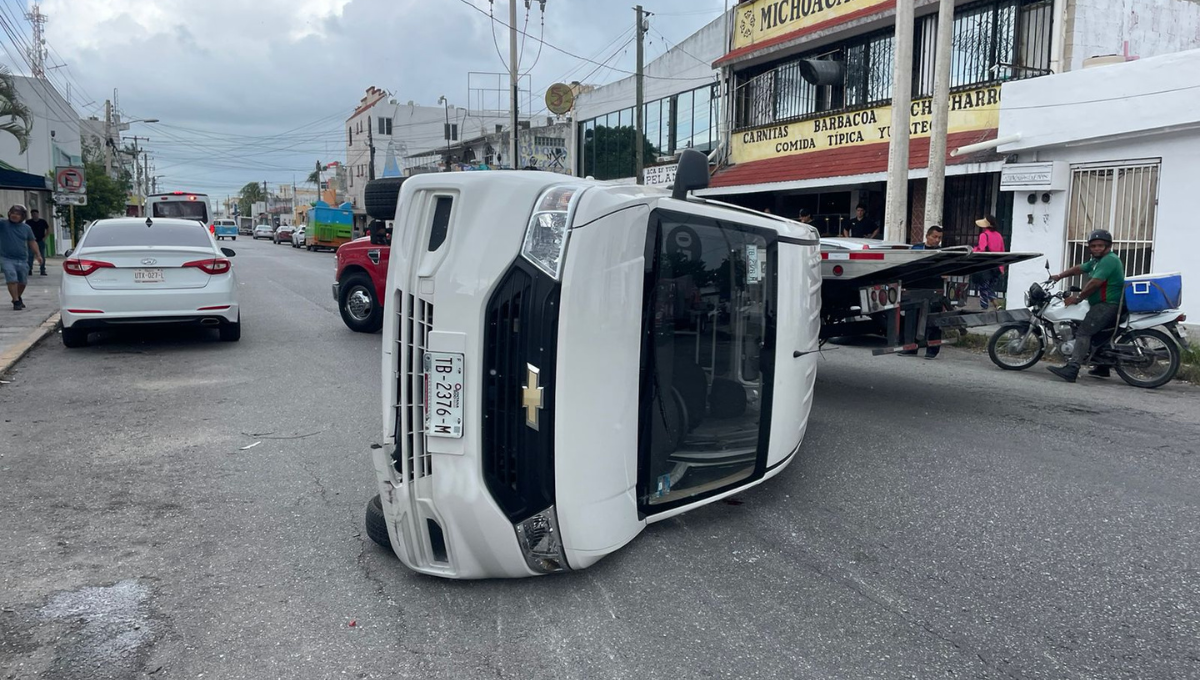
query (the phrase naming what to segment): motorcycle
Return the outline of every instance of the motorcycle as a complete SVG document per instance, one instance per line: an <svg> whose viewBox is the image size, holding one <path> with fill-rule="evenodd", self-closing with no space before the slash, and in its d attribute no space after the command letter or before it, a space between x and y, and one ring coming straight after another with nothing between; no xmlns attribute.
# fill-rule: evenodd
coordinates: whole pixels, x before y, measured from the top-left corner
<svg viewBox="0 0 1200 680"><path fill-rule="evenodd" d="M1139 388L1156 388L1171 381L1179 370L1182 349L1188 346L1187 334L1180 323L1187 318L1178 309L1147 313L1122 313L1115 328L1103 330L1094 336L1091 354L1085 365L1114 369L1126 383ZM1003 370L1024 370L1036 365L1047 351L1059 354L1065 362L1073 353L1076 331L1090 308L1086 300L1067 307L1064 301L1068 293L1053 291L1054 281L1032 284L1025 297L1026 307L1031 311L1031 320L1002 325L990 338L987 350L992 361ZM1072 286L1069 293L1080 293L1080 287Z"/></svg>

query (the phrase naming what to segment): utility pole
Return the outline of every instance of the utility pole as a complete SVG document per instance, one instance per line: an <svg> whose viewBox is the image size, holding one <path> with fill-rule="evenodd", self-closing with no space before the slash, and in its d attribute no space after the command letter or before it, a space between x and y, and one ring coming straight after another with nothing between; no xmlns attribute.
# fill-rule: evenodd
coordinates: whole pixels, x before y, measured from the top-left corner
<svg viewBox="0 0 1200 680"><path fill-rule="evenodd" d="M375 164L376 150L373 141L372 119L369 115L367 120L368 126L369 163L368 174L368 180L375 180Z"/></svg>
<svg viewBox="0 0 1200 680"><path fill-rule="evenodd" d="M44 38L44 26L47 21L47 16L41 13L39 5L35 3L30 11L24 15L31 22L33 29L33 41L28 50L32 75L36 78L45 79L45 62L47 54L46 42Z"/></svg>
<svg viewBox="0 0 1200 680"><path fill-rule="evenodd" d="M942 225L945 190L945 168L948 128L949 88L951 59L954 0L940 0L935 53L935 77L932 107L932 114L924 226Z"/></svg>
<svg viewBox="0 0 1200 680"><path fill-rule="evenodd" d="M511 92L511 123L512 127L511 150L510 156L513 169L520 169L519 160L519 113L518 109L519 99L519 72L517 38L518 33L517 24L517 0L510 0L509 22L510 26L510 60L509 64Z"/></svg>
<svg viewBox="0 0 1200 680"><path fill-rule="evenodd" d="M644 169L645 165L644 150L644 45L645 26L642 5L634 7L636 15L636 82L635 115L635 176L637 185L644 184Z"/></svg>
<svg viewBox="0 0 1200 680"><path fill-rule="evenodd" d="M143 184L144 178L139 158L142 152L138 145L138 141L150 141L149 138L135 136L131 137L133 143L133 169L135 184L135 194L140 200L143 216L145 213L145 202L146 195Z"/></svg>
<svg viewBox="0 0 1200 680"><path fill-rule="evenodd" d="M150 175L148 151L143 151L143 176L145 184L146 195L149 196L151 183Z"/></svg>
<svg viewBox="0 0 1200 680"><path fill-rule="evenodd" d="M908 205L907 201L912 82L912 72L914 29L914 7L911 1L896 2L895 29L895 59L894 66L891 132L887 181L887 192L883 238L888 241L907 242L903 229L908 220Z"/></svg>
<svg viewBox="0 0 1200 680"><path fill-rule="evenodd" d="M105 105L105 125L104 154L106 174L111 177L113 176L112 151L115 144L113 137L112 100L106 100Z"/></svg>

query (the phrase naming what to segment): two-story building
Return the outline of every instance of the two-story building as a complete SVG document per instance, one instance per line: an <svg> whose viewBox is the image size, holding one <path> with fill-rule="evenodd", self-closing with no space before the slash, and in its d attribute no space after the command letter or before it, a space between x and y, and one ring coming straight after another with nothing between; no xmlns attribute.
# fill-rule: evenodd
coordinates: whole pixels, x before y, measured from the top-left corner
<svg viewBox="0 0 1200 680"><path fill-rule="evenodd" d="M645 65L643 87L645 142L643 157L648 170L645 175L648 184L668 184L672 175L673 157L688 147L709 154L717 148L721 136L723 108L721 100L720 70L712 64L727 52L728 25L727 14L713 21ZM632 76L582 91L575 99L576 136L574 165L579 176L592 176L598 179L634 181L636 173L635 134L636 79ZM650 16L651 27L660 19Z"/></svg>
<svg viewBox="0 0 1200 680"><path fill-rule="evenodd" d="M753 0L737 4L732 15L730 50L717 61L731 81L729 163L716 173L707 194L793 217L803 207L813 212L825 233L836 234L861 203L878 222L884 213L893 87L896 0ZM1200 6L1185 0L963 0L955 2L950 73L951 90L944 216L946 245L972 244L978 236L974 221L987 212L997 216L1007 239L1011 235L1012 199L1000 191L1000 174L1005 158L986 142L997 139L1003 84L1079 68L1086 58L1100 54L1137 52L1143 56L1180 50L1197 40L1195 16ZM934 0L912 0L915 14L907 229L910 242L919 241L923 229L933 92L938 1ZM971 146L982 151L954 154L955 150Z"/></svg>

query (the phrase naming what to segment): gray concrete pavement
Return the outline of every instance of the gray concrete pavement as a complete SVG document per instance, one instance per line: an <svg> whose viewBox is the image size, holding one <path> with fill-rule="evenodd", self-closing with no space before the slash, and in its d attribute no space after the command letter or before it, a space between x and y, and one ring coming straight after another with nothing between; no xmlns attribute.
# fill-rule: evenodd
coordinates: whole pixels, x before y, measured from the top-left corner
<svg viewBox="0 0 1200 680"><path fill-rule="evenodd" d="M47 258L47 276L40 275L40 268L35 261L33 275L29 277L28 286L22 297L27 309L16 311L9 305L10 297L6 289L0 294L0 306L0 377L6 375L11 367L30 349L38 342L53 331L59 309L58 293L62 272L62 258Z"/></svg>
<svg viewBox="0 0 1200 680"><path fill-rule="evenodd" d="M232 245L243 286L244 338L235 344L186 333L107 337L80 351L45 342L17 366L15 383L0 386L5 423L0 448L0 643L0 678L332 678L681 678L1059 678L1193 677L1200 659L1200 502L1200 401L1194 388L1177 384L1150 392L1091 378L1069 386L1040 369L1015 374L995 370L983 355L948 347L938 361L869 355L868 347L831 348L822 359L814 414L800 458L778 477L731 500L650 527L629 546L584 572L533 580L462 583L417 576L365 538L362 509L374 489L368 449L380 433L379 336L354 334L343 327L329 293L333 256L240 240Z"/></svg>

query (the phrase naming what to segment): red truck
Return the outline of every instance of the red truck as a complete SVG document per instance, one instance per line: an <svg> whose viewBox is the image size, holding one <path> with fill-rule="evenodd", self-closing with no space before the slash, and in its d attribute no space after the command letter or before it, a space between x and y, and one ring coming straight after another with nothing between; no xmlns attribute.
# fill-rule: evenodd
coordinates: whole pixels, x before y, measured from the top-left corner
<svg viewBox="0 0 1200 680"><path fill-rule="evenodd" d="M338 304L342 320L354 332L373 333L382 329L384 293L389 263L391 222L395 217L399 191L405 177L390 177L372 180L365 189L365 207L368 215L373 220L369 228L370 235L341 245L336 252L336 269L333 295Z"/></svg>

